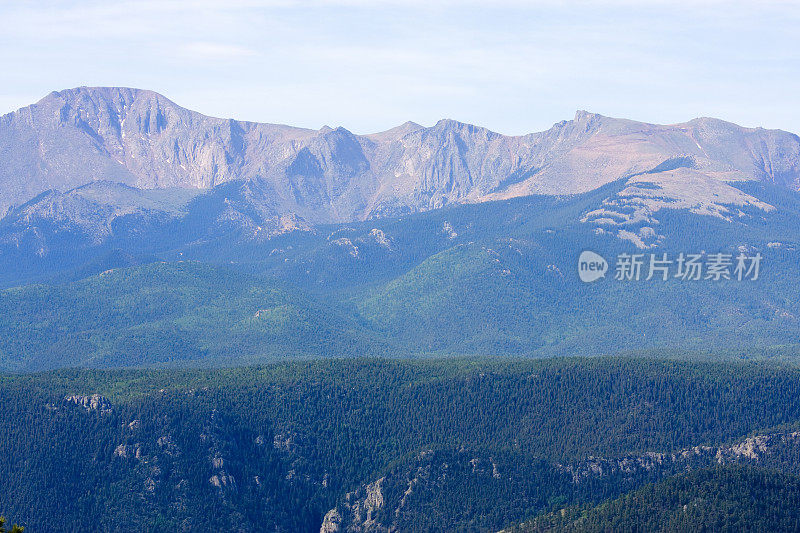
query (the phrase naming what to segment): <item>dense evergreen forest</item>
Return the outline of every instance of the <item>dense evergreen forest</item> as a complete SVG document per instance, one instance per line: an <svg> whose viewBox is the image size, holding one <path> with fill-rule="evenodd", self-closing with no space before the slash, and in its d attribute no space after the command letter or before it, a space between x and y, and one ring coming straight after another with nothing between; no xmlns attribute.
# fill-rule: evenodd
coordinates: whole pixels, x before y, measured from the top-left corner
<svg viewBox="0 0 800 533"><path fill-rule="evenodd" d="M549 514L510 530L514 532L601 532L612 531L621 533L642 531L661 532L729 531L752 532L781 531L797 531L800 527L800 477L770 470L738 466L708 468L672 477L658 483L651 484L618 498L587 509L571 508Z"/></svg>
<svg viewBox="0 0 800 533"><path fill-rule="evenodd" d="M709 363L620 358L578 359L531 360L465 359L426 361L322 360L214 370L67 370L2 377L0 390L0 513L34 531L134 531L149 530L318 531L323 524L330 531L368 527L407 530L499 530L561 509L588 508L679 474L714 466L722 456L727 464L744 464L796 474L800 442L791 437L800 418L800 370L764 363ZM781 504L765 492L764 507ZM621 504L636 506L636 492ZM780 525L795 516L778 514ZM759 460L741 451L753 448ZM748 448L748 438L763 444Z"/></svg>
<svg viewBox="0 0 800 533"><path fill-rule="evenodd" d="M0 369L7 371L35 371L78 366L101 368L142 367L203 367L263 363L296 358L446 356L462 355L515 356L602 355L643 349L692 351L720 358L797 359L800 304L795 297L800 283L792 277L775 275L756 282L687 284L679 281L630 283L613 282L590 287L553 270L555 258L533 256L539 246L520 257L517 242L501 246L469 244L437 254L398 278L385 283L316 294L276 279L196 262L156 263L114 270L71 283L28 286L0 291ZM788 273L790 267L785 264L773 267ZM564 273L575 265L561 265Z"/></svg>

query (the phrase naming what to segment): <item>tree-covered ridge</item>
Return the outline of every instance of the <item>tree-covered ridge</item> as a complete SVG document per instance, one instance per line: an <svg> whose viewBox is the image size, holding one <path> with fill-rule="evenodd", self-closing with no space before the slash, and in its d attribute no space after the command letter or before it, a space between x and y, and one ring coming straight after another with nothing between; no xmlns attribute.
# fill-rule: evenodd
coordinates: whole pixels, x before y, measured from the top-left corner
<svg viewBox="0 0 800 533"><path fill-rule="evenodd" d="M570 465L580 466L589 456L612 458L655 451L678 451L697 445L731 443L751 433L800 421L800 372L794 368L763 364L694 363L631 359L563 359L536 361L465 359L429 361L338 360L285 363L259 367L212 370L72 370L3 377L0 387L0 473L0 511L37 531L52 531L54 522L66 529L135 530L154 526L171 530L220 529L302 531L318 530L327 512L347 501L358 502L361 488L385 477L386 502L397 502L408 487L405 475L430 465L430 472L451 471L446 484L419 483L419 496L410 496L402 514L410 523L422 515L432 517L431 528L462 524L477 530L497 529L567 505L601 501L675 471L668 469L632 475L612 475L576 484ZM459 513L460 505L468 505L471 513ZM793 462L788 448L782 459Z"/></svg>
<svg viewBox="0 0 800 533"><path fill-rule="evenodd" d="M156 263L133 268L112 270L84 280L62 285L35 285L6 290L0 294L0 365L8 369L27 371L67 366L133 366L220 365L288 357L365 355L386 352L385 343L361 325L357 318L335 306L314 301L280 283L194 262Z"/></svg>
<svg viewBox="0 0 800 533"><path fill-rule="evenodd" d="M739 466L728 466L704 469L672 477L660 482L647 485L637 490L594 507L584 508L565 508L509 530L509 532L580 532L584 533L603 532L684 532L707 531L732 532L748 531L753 532L787 532L800 530L800 478L772 470Z"/></svg>
<svg viewBox="0 0 800 533"><path fill-rule="evenodd" d="M71 283L34 285L0 291L0 370L33 371L65 367L220 366L309 357L472 355L552 356L557 355L597 355L640 349L705 351L719 357L797 357L800 308L794 298L799 282L780 273L790 271L791 256L771 255L771 272L758 281L733 284L661 282L586 284L571 278L573 264L564 265L565 257L545 251L553 242L514 241L460 245L430 257L397 279L343 289L300 288L271 276L194 262L158 263L115 269Z"/></svg>

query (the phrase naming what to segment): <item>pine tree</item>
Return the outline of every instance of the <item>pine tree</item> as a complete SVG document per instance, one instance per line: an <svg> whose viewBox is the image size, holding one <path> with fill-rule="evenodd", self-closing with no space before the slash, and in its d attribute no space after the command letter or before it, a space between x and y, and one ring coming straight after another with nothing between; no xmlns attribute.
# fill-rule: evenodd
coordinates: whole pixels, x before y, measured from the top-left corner
<svg viewBox="0 0 800 533"><path fill-rule="evenodd" d="M6 521L6 517L0 516L0 533L23 533L24 528L16 524L14 524L10 530L6 529L5 525Z"/></svg>

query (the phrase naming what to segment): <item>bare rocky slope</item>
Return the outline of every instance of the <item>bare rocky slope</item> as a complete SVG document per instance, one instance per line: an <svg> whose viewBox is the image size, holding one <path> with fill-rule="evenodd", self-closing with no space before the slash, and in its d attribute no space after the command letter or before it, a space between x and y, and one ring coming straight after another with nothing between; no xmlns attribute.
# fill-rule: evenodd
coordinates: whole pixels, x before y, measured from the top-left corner
<svg viewBox="0 0 800 533"><path fill-rule="evenodd" d="M141 189L186 189L201 192L232 181L251 181L259 192L258 208L272 217L296 216L311 224L350 221L434 209L449 204L504 199L535 194L569 194L589 191L616 180L635 179L625 197L622 215L616 200L590 216L590 220L625 217L634 207L644 205L644 216L675 199L679 206L710 214L720 214L719 205L750 205L767 208L727 184L743 180L756 180L792 190L800 190L800 137L783 131L745 128L707 117L676 125L652 125L579 111L573 120L560 122L544 132L508 137L476 126L444 119L430 128L411 123L374 135L356 135L343 128L314 130L209 117L183 108L159 94L140 89L83 87L52 93L35 104L0 117L0 215L48 191L64 193L99 180ZM639 186L643 180L664 191L656 198ZM50 209L62 202L49 199Z"/></svg>

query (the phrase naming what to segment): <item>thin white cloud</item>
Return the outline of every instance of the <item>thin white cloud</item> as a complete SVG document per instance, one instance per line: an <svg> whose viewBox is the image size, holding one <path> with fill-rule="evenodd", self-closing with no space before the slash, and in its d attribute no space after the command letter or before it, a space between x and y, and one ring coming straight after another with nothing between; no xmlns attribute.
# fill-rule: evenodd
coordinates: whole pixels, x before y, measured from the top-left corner
<svg viewBox="0 0 800 533"><path fill-rule="evenodd" d="M679 122L702 113L738 122L800 131L800 109L795 105L800 86L800 3L708 0L587 0L568 2L553 0L324 0L320 1L252 0L45 1L0 0L0 68L5 73L0 93L0 114L25 103L19 95L45 96L49 91L80 85L128 85L157 90L185 106L213 115L314 126L340 124L356 131L378 131L409 119L430 124L444 116L477 123L508 134L543 129L580 109L656 122Z"/></svg>
<svg viewBox="0 0 800 533"><path fill-rule="evenodd" d="M231 44L212 42L192 42L180 46L177 51L182 57L198 60L230 60L254 57L258 55L257 51L247 47Z"/></svg>

